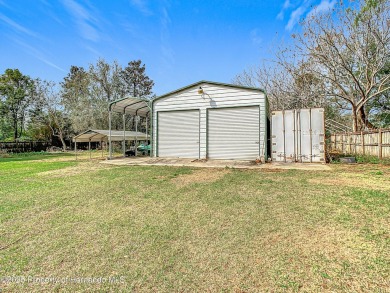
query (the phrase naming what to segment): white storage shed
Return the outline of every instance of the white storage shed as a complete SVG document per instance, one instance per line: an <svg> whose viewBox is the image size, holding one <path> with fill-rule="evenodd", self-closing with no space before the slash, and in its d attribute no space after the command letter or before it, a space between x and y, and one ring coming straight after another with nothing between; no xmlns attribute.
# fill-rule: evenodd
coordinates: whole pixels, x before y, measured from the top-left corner
<svg viewBox="0 0 390 293"><path fill-rule="evenodd" d="M310 109L301 109L278 111L272 111L272 160L276 162L301 162L305 163L318 162L325 162L325 135L324 108L312 108Z"/></svg>
<svg viewBox="0 0 390 293"><path fill-rule="evenodd" d="M154 99L152 103L152 115L153 155L157 157L171 157L201 159L220 159L255 160L262 157L267 158L269 153L269 111L268 102L265 92L261 89L207 81L200 81Z"/></svg>

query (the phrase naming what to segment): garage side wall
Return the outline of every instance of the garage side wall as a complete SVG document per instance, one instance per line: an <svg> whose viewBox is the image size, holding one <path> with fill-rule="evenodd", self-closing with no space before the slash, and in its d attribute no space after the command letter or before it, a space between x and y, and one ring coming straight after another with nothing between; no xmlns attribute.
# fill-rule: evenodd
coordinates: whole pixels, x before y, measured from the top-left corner
<svg viewBox="0 0 390 293"><path fill-rule="evenodd" d="M260 91L213 85L204 83L156 100L153 104L153 156L157 156L157 144L158 138L157 130L158 126L157 121L157 112L166 111L191 110L199 109L200 113L200 141L199 139L200 150L199 154L201 159L206 158L207 154L207 109L214 108L249 106L260 105L260 149L263 155L267 156L267 120L268 112L265 94ZM199 85L203 88L204 95L198 94Z"/></svg>

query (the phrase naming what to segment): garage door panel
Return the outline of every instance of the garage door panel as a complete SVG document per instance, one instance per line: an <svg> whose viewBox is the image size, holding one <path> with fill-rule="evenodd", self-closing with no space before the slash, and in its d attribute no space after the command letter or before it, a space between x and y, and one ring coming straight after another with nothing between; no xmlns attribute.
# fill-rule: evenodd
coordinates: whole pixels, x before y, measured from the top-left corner
<svg viewBox="0 0 390 293"><path fill-rule="evenodd" d="M195 158L199 158L199 110L190 110L186 111L176 111L158 112L158 157L164 157Z"/></svg>
<svg viewBox="0 0 390 293"><path fill-rule="evenodd" d="M226 159L249 160L254 160L259 156L260 144L260 127L259 123L260 119L259 106L252 106L248 107L228 108L214 109L210 109L208 113L208 157L211 159Z"/></svg>

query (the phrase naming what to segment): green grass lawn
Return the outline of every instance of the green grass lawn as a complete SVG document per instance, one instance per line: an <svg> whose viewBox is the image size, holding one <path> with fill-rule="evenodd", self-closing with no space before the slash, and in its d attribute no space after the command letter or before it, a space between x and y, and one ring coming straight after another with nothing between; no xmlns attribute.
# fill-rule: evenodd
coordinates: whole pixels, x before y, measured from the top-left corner
<svg viewBox="0 0 390 293"><path fill-rule="evenodd" d="M161 292L184 291L188 292L199 291L275 292L286 291L321 292L325 291L372 292L384 292L390 290L390 168L378 165L333 165L331 171L197 169L183 167L129 166L121 167L102 165L98 161L74 160L72 156L60 155L37 155L0 159L0 292L83 291L157 291ZM32 279L45 277L60 278L55 281ZM91 285L89 277L110 279L96 279ZM14 277L11 283L7 277Z"/></svg>

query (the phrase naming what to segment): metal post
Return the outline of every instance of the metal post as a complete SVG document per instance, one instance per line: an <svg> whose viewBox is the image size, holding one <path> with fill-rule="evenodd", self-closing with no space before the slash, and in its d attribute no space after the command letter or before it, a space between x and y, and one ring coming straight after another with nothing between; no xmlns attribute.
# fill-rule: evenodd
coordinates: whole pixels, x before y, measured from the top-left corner
<svg viewBox="0 0 390 293"><path fill-rule="evenodd" d="M102 159L104 157L103 148L103 140L102 138L100 142L101 151Z"/></svg>
<svg viewBox="0 0 390 293"><path fill-rule="evenodd" d="M89 152L89 156L91 160L91 139L89 139L89 146L88 144Z"/></svg>
<svg viewBox="0 0 390 293"><path fill-rule="evenodd" d="M77 140L75 140L75 147L74 145L76 159L77 161Z"/></svg>
<svg viewBox="0 0 390 293"><path fill-rule="evenodd" d="M382 159L383 152L382 149L382 129L379 129L378 134L378 153L379 151L378 155L379 159Z"/></svg>
<svg viewBox="0 0 390 293"><path fill-rule="evenodd" d="M312 164L313 151L312 134L312 111L310 107L309 112L309 124L310 128L309 126L310 143L310 161Z"/></svg>
<svg viewBox="0 0 390 293"><path fill-rule="evenodd" d="M300 110L297 110L297 119L299 120L299 124L297 121L298 135L299 153L299 162L303 163L302 148L302 130L301 117L300 113L301 114Z"/></svg>
<svg viewBox="0 0 390 293"><path fill-rule="evenodd" d="M286 164L286 143L285 126L285 112L283 109L282 113L283 121L283 143L284 141L283 148L283 155L284 161Z"/></svg>
<svg viewBox="0 0 390 293"><path fill-rule="evenodd" d="M297 139L296 122L296 111L294 108L293 113L293 130L294 144L294 148L293 161L296 162L297 162L298 158L297 157Z"/></svg>
<svg viewBox="0 0 390 293"><path fill-rule="evenodd" d="M113 158L112 157L112 148L111 133L111 127L112 117L112 113L110 109L109 111L109 159Z"/></svg>
<svg viewBox="0 0 390 293"><path fill-rule="evenodd" d="M153 122L152 124L153 119L152 118L153 116L151 108L149 107L150 110L148 111L146 116L150 121L149 126L149 130L148 128L150 135L150 152L149 156L152 157L153 155L153 149L154 151L153 142Z"/></svg>
<svg viewBox="0 0 390 293"><path fill-rule="evenodd" d="M126 135L125 130L126 132L125 128L126 124L125 117L125 113L123 113L123 157L125 157L126 153L125 155L126 149Z"/></svg>
<svg viewBox="0 0 390 293"><path fill-rule="evenodd" d="M148 120L147 115L145 116L146 122L146 143L144 144L145 148L143 149L146 149L146 155L148 152Z"/></svg>
<svg viewBox="0 0 390 293"><path fill-rule="evenodd" d="M137 149L138 141L137 137L138 129L138 116L135 116L136 121L135 122L136 127L135 142L135 155L137 158Z"/></svg>

